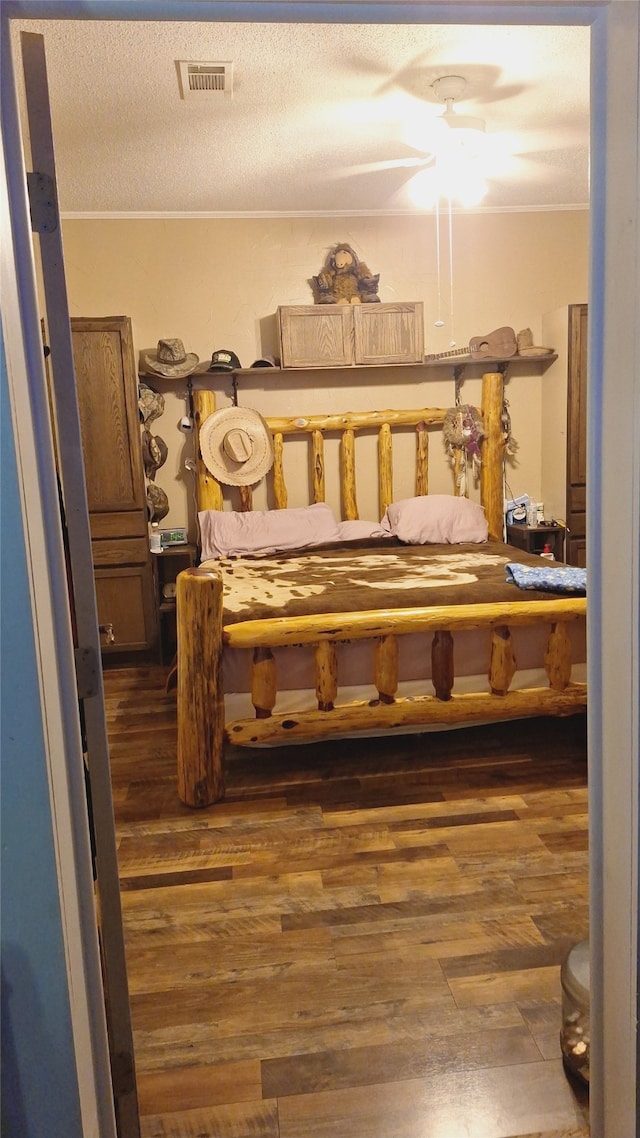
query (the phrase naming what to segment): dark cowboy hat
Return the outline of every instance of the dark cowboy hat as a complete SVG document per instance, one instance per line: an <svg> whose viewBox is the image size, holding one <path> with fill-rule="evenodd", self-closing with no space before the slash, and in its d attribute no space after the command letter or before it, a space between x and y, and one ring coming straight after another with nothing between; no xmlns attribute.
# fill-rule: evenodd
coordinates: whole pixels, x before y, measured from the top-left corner
<svg viewBox="0 0 640 1138"><path fill-rule="evenodd" d="M142 436L142 448L145 473L148 479L153 480L156 472L164 463L167 457L168 451L167 445L161 437L152 435L150 431L145 429Z"/></svg>

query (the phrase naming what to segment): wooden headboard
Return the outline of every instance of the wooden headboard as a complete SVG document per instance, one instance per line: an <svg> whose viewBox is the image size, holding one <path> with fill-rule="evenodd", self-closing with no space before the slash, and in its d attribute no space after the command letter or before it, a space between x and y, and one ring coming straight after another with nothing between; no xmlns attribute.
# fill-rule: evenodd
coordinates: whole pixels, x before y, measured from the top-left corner
<svg viewBox="0 0 640 1138"><path fill-rule="evenodd" d="M342 413L304 417L265 417L274 441L275 462L269 475L275 508L286 508L289 502L283 460L284 440L307 435L310 439L310 473L313 503L325 501L325 436L338 434L340 438L340 483L343 519L353 520L359 517L356 490L355 439L358 432L376 430L378 434L377 469L380 518L393 499L393 446L392 433L394 427L414 427L416 435L415 495L423 495L429 493L429 437L431 432L442 429L447 408L421 408L414 410L394 410ZM485 434L481 447L482 457L480 492L488 523L490 537L500 539L503 531L503 467L505 442L502 429L503 375L492 371L484 375L482 381L482 412ZM198 447L196 469L198 510L223 510L223 487L205 467ZM197 429L216 409L215 393L207 390L193 390L195 424ZM240 487L240 509L250 511L253 507L252 487ZM455 492L455 469L451 491Z"/></svg>

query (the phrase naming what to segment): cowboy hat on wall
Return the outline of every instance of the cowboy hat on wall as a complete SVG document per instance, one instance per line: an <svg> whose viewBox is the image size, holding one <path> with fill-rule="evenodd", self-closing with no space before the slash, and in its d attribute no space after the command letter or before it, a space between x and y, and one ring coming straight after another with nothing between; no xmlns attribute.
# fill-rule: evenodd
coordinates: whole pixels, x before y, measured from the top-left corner
<svg viewBox="0 0 640 1138"><path fill-rule="evenodd" d="M147 369L156 374L169 378L180 378L185 377L193 372L199 363L199 357L194 353L187 353L181 339L159 339L155 353L150 351L143 353L143 360Z"/></svg>
<svg viewBox="0 0 640 1138"><path fill-rule="evenodd" d="M156 472L166 461L168 453L167 445L161 437L157 435L152 435L148 428L142 431L142 445L143 461L146 477L151 481L154 481Z"/></svg>
<svg viewBox="0 0 640 1138"><path fill-rule="evenodd" d="M530 357L544 356L553 353L554 349L550 347L534 345L532 332L530 328L526 328L519 331L517 335L517 352L519 356Z"/></svg>
<svg viewBox="0 0 640 1138"><path fill-rule="evenodd" d="M233 486L255 485L272 467L274 460L273 440L265 420L256 410L239 407L227 407L209 415L200 428L199 443L203 462L211 474L222 484Z"/></svg>

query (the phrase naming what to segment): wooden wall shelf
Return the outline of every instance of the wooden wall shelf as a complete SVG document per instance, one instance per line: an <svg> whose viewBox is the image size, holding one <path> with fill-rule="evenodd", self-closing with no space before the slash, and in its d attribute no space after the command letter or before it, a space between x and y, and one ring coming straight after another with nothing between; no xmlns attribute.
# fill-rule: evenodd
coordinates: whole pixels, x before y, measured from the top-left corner
<svg viewBox="0 0 640 1138"><path fill-rule="evenodd" d="M420 362L402 363L366 364L355 366L349 365L330 367L317 367L307 366L296 368L264 367L256 368L243 368L227 371L196 370L184 379L191 402L194 380L200 381L206 378L213 385L214 381L225 382L230 380L232 404L238 406L238 382L244 379L260 378L277 382L288 381L295 375L311 373L316 376L320 374L329 376L347 371L354 377L359 374L381 373L389 370L398 371L452 371L458 383L462 378L462 373L469 369L476 377L490 371L524 373L543 371L558 358L557 353L551 352L543 356L527 357L515 356L505 360L474 360L469 357L447 357L436 360L424 360ZM151 373L140 373L139 380L146 383L165 378Z"/></svg>
<svg viewBox="0 0 640 1138"><path fill-rule="evenodd" d="M469 357L447 357L436 360L408 363L367 364L355 366L283 368L278 367L244 368L228 371L197 370L185 379L190 389L195 381L201 381L206 378L212 383L230 381L233 394L233 403L237 404L238 382L244 379L261 378L267 381L286 382L296 375L307 374L330 376L348 371L351 376L389 371L417 372L452 371L456 374L469 370L476 376L489 371L524 373L543 371L558 358L557 353L552 352L543 356L529 357L514 356L506 360L474 360ZM145 382L163 378L147 374L141 374L140 379Z"/></svg>
<svg viewBox="0 0 640 1138"><path fill-rule="evenodd" d="M543 370L558 358L557 353L553 352L542 356L531 357L515 356L505 360L477 360L464 356L419 361L408 363L388 363L360 365L356 368L350 365L331 367L302 366L298 368L265 367L253 368L243 368L227 371L196 370L188 378L192 380L205 378L225 380L230 377L286 377L298 372L308 372L328 374L347 371L352 374L356 375L363 371L402 370L414 370L419 369L440 370L460 367L477 369L481 372L503 368L517 367L521 371L526 368L534 371L541 367ZM164 378L149 374L139 376L143 379Z"/></svg>
<svg viewBox="0 0 640 1138"><path fill-rule="evenodd" d="M555 352L544 356L530 357L515 356L505 360L476 360L464 356L408 363L395 363L359 365L357 370L371 370L378 371L389 368L406 370L419 368L436 369L463 367L473 367L481 371L498 370L502 367L518 366L520 370L524 370L524 366L535 371L540 365L544 368L558 358ZM315 372L355 371L349 364L344 367L326 368L328 367L316 368L309 366L297 368L259 368L237 369L232 373L217 373L213 372L193 373L197 375L227 375L234 374L239 377L263 374L288 375L293 371Z"/></svg>

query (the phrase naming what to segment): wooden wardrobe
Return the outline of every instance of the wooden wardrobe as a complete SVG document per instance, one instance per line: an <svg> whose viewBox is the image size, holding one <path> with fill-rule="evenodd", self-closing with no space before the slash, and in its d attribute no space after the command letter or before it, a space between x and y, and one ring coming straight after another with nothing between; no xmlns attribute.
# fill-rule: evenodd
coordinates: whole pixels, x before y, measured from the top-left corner
<svg viewBox="0 0 640 1138"><path fill-rule="evenodd" d="M545 372L542 378L542 488L545 516L564 520L566 524L565 562L581 567L586 567L586 484L587 462L587 359L588 307L586 303L570 305L545 315L542 325L544 343L552 346L559 357Z"/></svg>
<svg viewBox="0 0 640 1138"><path fill-rule="evenodd" d="M102 646L105 654L133 652L156 649L158 637L158 619L149 546L145 483L141 442L141 424L138 403L138 379L130 318L123 316L101 318L71 318L71 326L88 500L97 604Z"/></svg>

